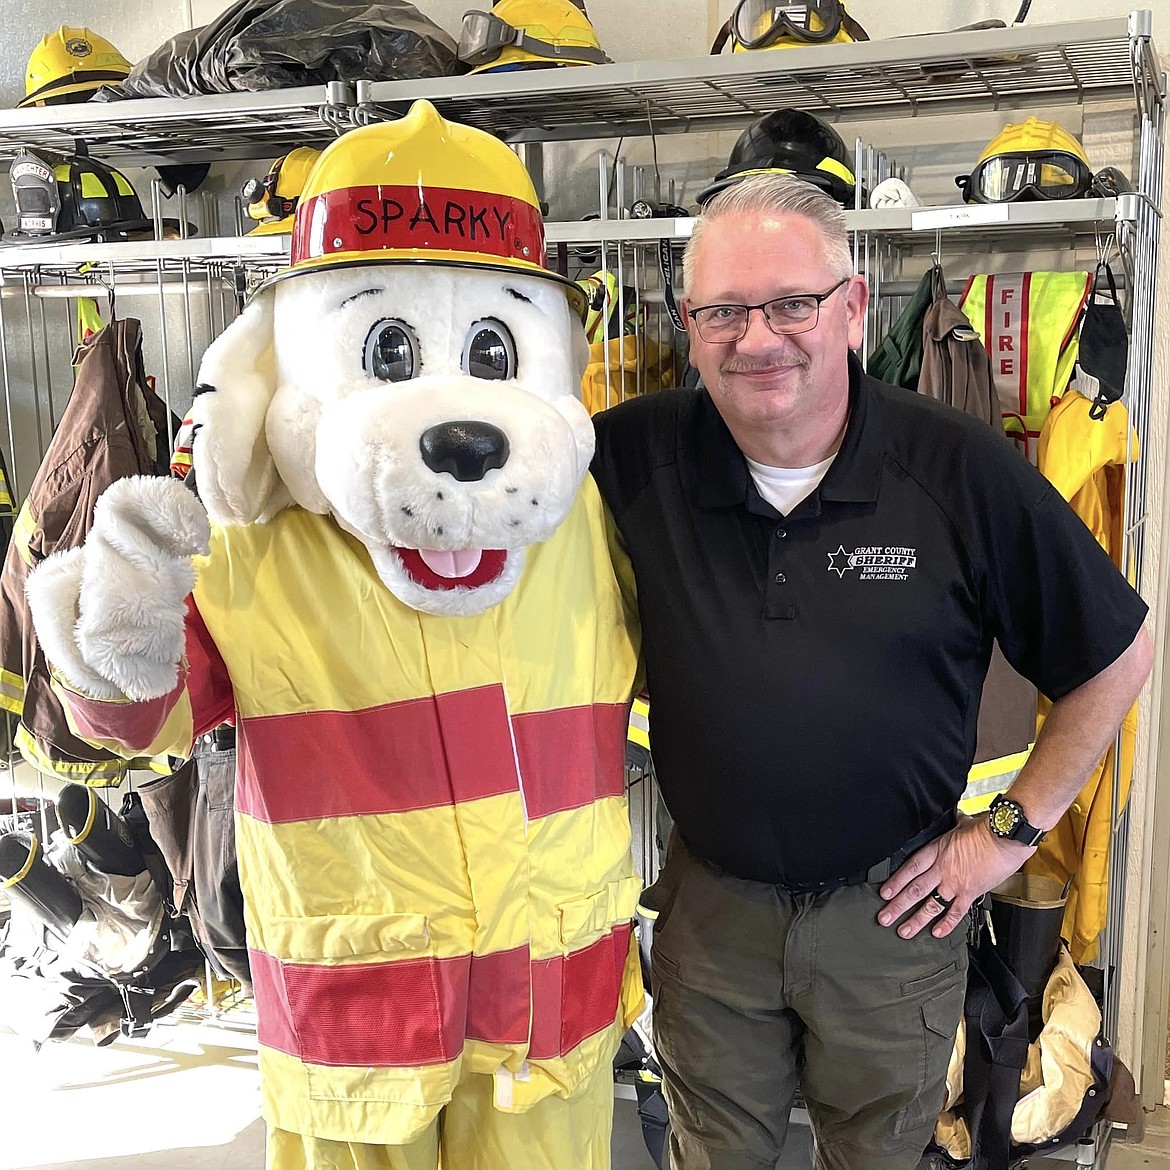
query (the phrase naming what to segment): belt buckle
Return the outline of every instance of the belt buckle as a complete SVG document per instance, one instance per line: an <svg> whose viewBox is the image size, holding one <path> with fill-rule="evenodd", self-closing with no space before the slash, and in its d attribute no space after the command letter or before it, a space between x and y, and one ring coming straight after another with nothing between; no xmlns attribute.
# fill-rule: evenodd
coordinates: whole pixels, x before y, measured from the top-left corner
<svg viewBox="0 0 1170 1170"><path fill-rule="evenodd" d="M848 884L848 879L833 878L815 883L808 883L797 885L789 885L781 883L780 888L791 895L817 895L830 892Z"/></svg>

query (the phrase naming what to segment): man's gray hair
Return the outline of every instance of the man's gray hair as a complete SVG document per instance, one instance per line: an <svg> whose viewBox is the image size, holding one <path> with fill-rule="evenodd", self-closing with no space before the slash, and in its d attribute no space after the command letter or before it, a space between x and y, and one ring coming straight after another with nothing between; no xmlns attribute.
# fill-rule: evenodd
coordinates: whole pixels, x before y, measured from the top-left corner
<svg viewBox="0 0 1170 1170"><path fill-rule="evenodd" d="M684 288L688 294L693 285L694 257L707 226L718 218L746 213L801 215L819 227L823 242L824 256L835 279L843 279L855 273L853 257L843 209L834 199L812 184L791 174L770 174L750 175L719 193L707 204L696 220L683 257ZM727 257L729 264L735 264L735 257Z"/></svg>

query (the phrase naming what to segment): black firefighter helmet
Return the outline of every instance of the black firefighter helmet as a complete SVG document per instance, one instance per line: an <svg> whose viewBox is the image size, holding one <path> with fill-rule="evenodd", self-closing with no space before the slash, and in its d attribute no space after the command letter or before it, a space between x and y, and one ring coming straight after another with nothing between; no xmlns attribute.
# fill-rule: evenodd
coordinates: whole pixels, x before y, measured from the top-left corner
<svg viewBox="0 0 1170 1170"><path fill-rule="evenodd" d="M115 240L150 230L153 223L146 217L134 188L122 173L87 155L57 156L59 161L52 163L30 151L22 151L13 162L10 175L17 215L17 227L3 237L10 243L55 242L86 239Z"/></svg>
<svg viewBox="0 0 1170 1170"><path fill-rule="evenodd" d="M704 205L719 192L750 175L762 173L790 173L819 187L844 207L851 208L855 205L855 180L852 158L839 134L829 125L807 111L791 108L782 108L757 119L738 138L729 156L728 164L697 197L699 204Z"/></svg>

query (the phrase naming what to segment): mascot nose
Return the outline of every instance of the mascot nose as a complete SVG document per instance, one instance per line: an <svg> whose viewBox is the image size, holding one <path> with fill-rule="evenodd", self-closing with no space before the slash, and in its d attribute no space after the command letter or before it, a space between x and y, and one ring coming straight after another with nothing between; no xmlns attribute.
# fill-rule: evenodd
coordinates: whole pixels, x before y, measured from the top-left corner
<svg viewBox="0 0 1170 1170"><path fill-rule="evenodd" d="M428 428L420 438L420 452L427 467L435 473L446 472L461 482L481 480L489 470L501 468L507 461L510 450L507 436L499 429L491 424L475 421L451 421Z"/></svg>

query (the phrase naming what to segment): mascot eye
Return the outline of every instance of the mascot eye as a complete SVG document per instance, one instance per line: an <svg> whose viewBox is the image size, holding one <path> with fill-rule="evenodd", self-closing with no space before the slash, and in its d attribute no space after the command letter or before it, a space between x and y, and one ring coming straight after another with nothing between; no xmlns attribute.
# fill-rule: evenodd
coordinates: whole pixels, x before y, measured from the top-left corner
<svg viewBox="0 0 1170 1170"><path fill-rule="evenodd" d="M515 376L517 365L515 345L510 331L499 321L492 319L484 319L472 325L465 342L462 358L462 369L472 377L493 380L507 379Z"/></svg>
<svg viewBox="0 0 1170 1170"><path fill-rule="evenodd" d="M368 335L364 346L363 367L367 373L381 381L395 382L409 380L415 376L420 366L419 345L412 329L403 321L392 319L384 319L375 323Z"/></svg>

